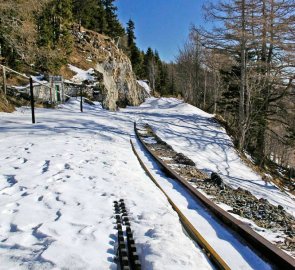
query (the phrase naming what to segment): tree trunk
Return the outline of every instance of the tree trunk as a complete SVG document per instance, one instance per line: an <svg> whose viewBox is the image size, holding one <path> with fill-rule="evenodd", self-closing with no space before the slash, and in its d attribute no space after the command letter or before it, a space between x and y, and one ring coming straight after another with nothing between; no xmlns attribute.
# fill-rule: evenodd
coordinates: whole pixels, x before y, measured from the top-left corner
<svg viewBox="0 0 295 270"><path fill-rule="evenodd" d="M203 107L204 109L206 105L206 101L207 87L207 73L205 68L204 70L204 87L203 102Z"/></svg>
<svg viewBox="0 0 295 270"><path fill-rule="evenodd" d="M241 4L242 18L242 27L241 48L241 62L240 66L241 70L240 89L239 111L239 129L240 133L239 144L239 150L241 150L244 148L245 140L245 108L244 110L245 103L246 81L246 39L245 34L246 28L245 7L245 0L242 0Z"/></svg>
<svg viewBox="0 0 295 270"><path fill-rule="evenodd" d="M6 71L4 66L2 66L3 74L3 92L6 96L7 92L6 77Z"/></svg>

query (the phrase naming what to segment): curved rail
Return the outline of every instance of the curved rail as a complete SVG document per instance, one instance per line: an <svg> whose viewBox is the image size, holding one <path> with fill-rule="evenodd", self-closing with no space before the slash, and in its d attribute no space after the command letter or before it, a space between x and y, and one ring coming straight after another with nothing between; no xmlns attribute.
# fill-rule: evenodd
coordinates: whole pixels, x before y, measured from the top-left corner
<svg viewBox="0 0 295 270"><path fill-rule="evenodd" d="M134 123L134 128L136 136L148 153L163 167L166 172L184 186L190 193L195 198L202 203L207 208L220 220L229 227L235 231L244 239L264 258L271 263L271 264L279 269L290 270L295 270L295 260L290 256L281 250L273 244L264 238L254 231L247 225L240 221L235 218L227 212L218 206L191 185L182 177L173 170L162 160L158 157L150 150L142 139L139 135L136 127L136 123ZM147 174L150 176L150 173Z"/></svg>
<svg viewBox="0 0 295 270"><path fill-rule="evenodd" d="M133 151L142 167L147 174L155 184L164 194L168 200L172 207L178 214L181 222L183 226L193 240L199 244L202 248L204 250L205 250L208 257L212 262L212 263L220 269L226 270L230 270L230 268L225 262L210 245L194 227L180 210L174 203L164 190L161 187L145 165L143 161L141 159L134 146L134 145L130 139L131 146Z"/></svg>

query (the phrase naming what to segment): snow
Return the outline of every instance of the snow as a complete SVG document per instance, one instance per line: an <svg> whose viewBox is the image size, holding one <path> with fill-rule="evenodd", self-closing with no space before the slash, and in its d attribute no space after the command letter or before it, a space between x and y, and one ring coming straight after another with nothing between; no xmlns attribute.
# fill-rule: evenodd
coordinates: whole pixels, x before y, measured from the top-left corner
<svg viewBox="0 0 295 270"><path fill-rule="evenodd" d="M137 80L138 84L145 89L145 91L149 94L151 94L151 90L149 85L148 85L146 81L142 80Z"/></svg>
<svg viewBox="0 0 295 270"><path fill-rule="evenodd" d="M235 188L240 187L249 191L258 198L264 198L274 205L282 205L286 211L295 216L295 198L281 190L272 183L267 183L241 160L232 143L231 138L227 135L225 130L214 120L212 115L176 99L170 99L163 98L159 99L151 99L140 107L146 109L141 119L151 125L158 136L172 146L175 151L183 153L194 161L197 167L207 173L216 172L224 179L225 183Z"/></svg>
<svg viewBox="0 0 295 270"><path fill-rule="evenodd" d="M90 81L94 81L95 80L93 76L93 74L94 70L91 68L87 70L84 70L70 64L68 65L71 70L77 74L71 79L72 82L77 83L81 83L86 80Z"/></svg>
<svg viewBox="0 0 295 270"><path fill-rule="evenodd" d="M143 171L131 149L129 139L133 132L133 115L126 112L111 112L103 110L99 104L94 107L85 104L84 113L79 113L79 101L72 99L70 103L62 106L57 110L36 108L36 125L31 124L30 111L21 112L20 110L12 114L0 113L0 203L1 207L0 222L0 269L116 269L114 258L116 236L113 201L123 198L128 209L143 269L212 269L204 255L185 234L177 216L164 196Z"/></svg>
<svg viewBox="0 0 295 270"><path fill-rule="evenodd" d="M104 111L98 103L94 106L84 104L84 113L80 113L79 101L74 99L55 110L36 108L36 124L32 126L30 111L22 108L12 114L0 113L0 269L117 269L114 260L114 253L116 238L115 221L113 213L113 201L123 198L127 207L143 269L212 269L211 265L200 250L185 234L177 216L164 196L143 171L131 149L129 139L134 138L133 121L146 121L154 127L158 135L169 143L178 151L185 153L196 162L197 166L207 172L214 170L222 174L226 181L235 187L240 185L248 189L256 195L268 198L271 202L283 205L290 212L294 212L295 207L291 198L270 184L267 185L239 159L229 138L221 127L212 121L212 116L176 99L161 99L151 98L139 107L130 107L116 112ZM161 177L162 183L184 211L194 219L199 220L200 229L210 241L216 241L228 252L238 246L232 238L218 227L209 226L210 217L208 213L194 211L198 206L189 201L170 180ZM250 264L243 269L253 269L262 262L254 257ZM240 247L247 256L252 256L247 247ZM233 260L238 264L232 269L239 269L238 256Z"/></svg>
<svg viewBox="0 0 295 270"><path fill-rule="evenodd" d="M143 148L137 144L137 148L140 153L141 158L148 167L157 181L172 200L198 231L201 235L205 236L206 240L228 265L232 269L272 269L269 265L264 262L261 258L252 251L251 247L245 245L244 241L240 241L235 237L233 237L231 232L220 223L205 209L201 203L197 202L185 188L175 180L165 177L159 168L152 160L149 154L143 152Z"/></svg>

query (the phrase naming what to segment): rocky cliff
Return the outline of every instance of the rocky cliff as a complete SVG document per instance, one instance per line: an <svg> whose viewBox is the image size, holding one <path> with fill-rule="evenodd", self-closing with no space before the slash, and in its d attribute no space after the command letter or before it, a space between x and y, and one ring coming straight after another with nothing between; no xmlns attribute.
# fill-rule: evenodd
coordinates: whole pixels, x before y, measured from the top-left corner
<svg viewBox="0 0 295 270"><path fill-rule="evenodd" d="M85 29L73 30L75 41L75 48L70 59L71 63L81 68L88 68L92 67L96 72L99 81L98 86L102 103L104 108L112 110L115 110L119 107L124 107L128 105L135 106L141 104L147 95L145 89L137 83L136 78L133 72L130 60L123 52L123 51L116 46L115 42L108 37Z"/></svg>

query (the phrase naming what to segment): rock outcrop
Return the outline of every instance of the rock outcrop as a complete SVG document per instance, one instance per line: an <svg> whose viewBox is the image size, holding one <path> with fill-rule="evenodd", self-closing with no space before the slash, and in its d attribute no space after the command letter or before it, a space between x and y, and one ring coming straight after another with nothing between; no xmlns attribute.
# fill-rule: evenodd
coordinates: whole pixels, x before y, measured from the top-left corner
<svg viewBox="0 0 295 270"><path fill-rule="evenodd" d="M124 107L128 105L136 106L142 103L147 95L145 89L137 83L135 75L132 70L132 66L128 57L124 54L122 50L118 48L113 40L108 37L95 32L83 29L79 31L77 29L73 31L75 39L75 56L76 60L74 64L79 65L79 58L81 62L86 59L91 65L94 70L102 75L101 80L98 87L103 107L111 110L115 110L119 107Z"/></svg>

